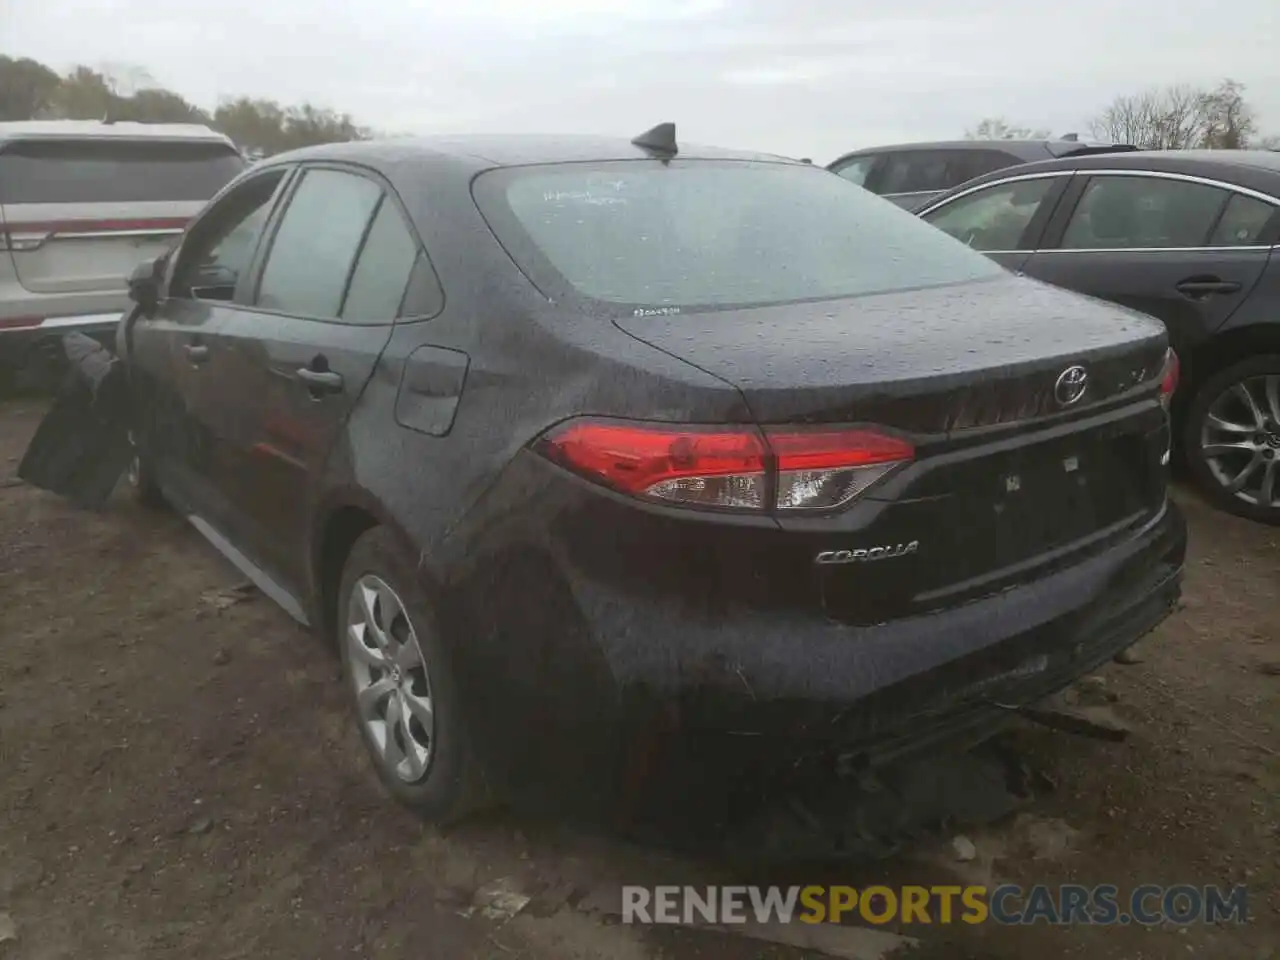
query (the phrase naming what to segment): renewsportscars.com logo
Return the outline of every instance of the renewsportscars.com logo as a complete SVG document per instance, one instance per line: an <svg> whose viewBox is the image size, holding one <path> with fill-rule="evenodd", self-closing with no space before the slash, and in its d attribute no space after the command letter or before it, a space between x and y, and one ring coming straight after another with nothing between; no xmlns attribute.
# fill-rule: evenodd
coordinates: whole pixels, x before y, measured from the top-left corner
<svg viewBox="0 0 1280 960"><path fill-rule="evenodd" d="M858 919L871 924L973 924L1030 925L1040 923L1056 925L1247 923L1247 887L1185 884L1166 886L1144 884L1123 893L1117 885L1001 886L993 887L948 885L856 888L851 886L761 887L623 886L622 891L623 923L666 924L772 922L822 924Z"/></svg>

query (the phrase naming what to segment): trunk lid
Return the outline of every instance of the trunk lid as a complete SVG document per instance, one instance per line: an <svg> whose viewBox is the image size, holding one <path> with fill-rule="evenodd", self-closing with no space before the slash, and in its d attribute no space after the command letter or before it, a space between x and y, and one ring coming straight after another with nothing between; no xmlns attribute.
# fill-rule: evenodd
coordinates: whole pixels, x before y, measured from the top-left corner
<svg viewBox="0 0 1280 960"><path fill-rule="evenodd" d="M873 424L910 436L917 457L844 510L825 515L778 516L793 563L811 566L816 598L830 617L864 625L952 605L1005 589L1101 549L1164 508L1168 438L1167 416L1155 401L1167 341L1161 324L1136 313L1015 277L982 283L746 311L635 318L619 322L629 333L738 386L758 422ZM1082 397L1064 405L1057 387L1065 369L1081 365L1088 375Z"/></svg>
<svg viewBox="0 0 1280 960"><path fill-rule="evenodd" d="M1089 375L1085 396L1070 406L1074 411L1110 399L1157 375L1167 345L1162 325L1144 315L1022 278L1003 277L996 280L947 287L739 311L716 311L618 320L625 332L737 386L760 423L868 422L933 436L1048 417L1063 412L1052 394L1056 379L1068 365L1085 365Z"/></svg>

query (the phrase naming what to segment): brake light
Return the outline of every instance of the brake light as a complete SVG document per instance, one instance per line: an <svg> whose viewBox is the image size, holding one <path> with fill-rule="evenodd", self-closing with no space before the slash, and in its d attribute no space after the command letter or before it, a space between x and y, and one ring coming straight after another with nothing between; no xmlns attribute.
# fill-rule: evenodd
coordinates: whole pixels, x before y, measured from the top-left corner
<svg viewBox="0 0 1280 960"><path fill-rule="evenodd" d="M1164 365L1161 372L1160 401L1167 411L1169 407L1173 396L1178 384L1180 375L1180 363L1176 354L1170 347L1166 354Z"/></svg>
<svg viewBox="0 0 1280 960"><path fill-rule="evenodd" d="M585 419L572 421L551 430L536 446L543 455L585 477L632 496L690 506L760 512L770 509L784 511L832 509L848 503L895 467L915 457L911 443L865 428L806 430L771 427L762 432L754 427L675 426Z"/></svg>

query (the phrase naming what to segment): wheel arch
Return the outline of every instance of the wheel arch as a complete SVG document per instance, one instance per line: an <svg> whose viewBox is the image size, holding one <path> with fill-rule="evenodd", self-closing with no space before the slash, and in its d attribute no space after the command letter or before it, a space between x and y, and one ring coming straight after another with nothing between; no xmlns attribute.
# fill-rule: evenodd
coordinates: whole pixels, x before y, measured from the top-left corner
<svg viewBox="0 0 1280 960"><path fill-rule="evenodd" d="M1199 345L1184 358L1180 358L1185 374L1184 382L1188 385L1198 385L1225 367L1259 353L1280 353L1280 316L1275 323L1254 323L1226 329Z"/></svg>
<svg viewBox="0 0 1280 960"><path fill-rule="evenodd" d="M1280 353L1280 322L1263 322L1228 328L1189 351L1187 356L1179 358L1181 366L1181 387L1175 400L1175 418L1180 421L1185 415L1193 396L1200 386L1220 371L1237 362L1262 353Z"/></svg>
<svg viewBox="0 0 1280 960"><path fill-rule="evenodd" d="M344 491L328 499L317 512L311 551L311 592L316 624L326 639L332 642L338 609L338 590L346 560L357 540L366 532L377 527L388 528L410 556L419 554L412 539L391 514L377 499L362 491Z"/></svg>

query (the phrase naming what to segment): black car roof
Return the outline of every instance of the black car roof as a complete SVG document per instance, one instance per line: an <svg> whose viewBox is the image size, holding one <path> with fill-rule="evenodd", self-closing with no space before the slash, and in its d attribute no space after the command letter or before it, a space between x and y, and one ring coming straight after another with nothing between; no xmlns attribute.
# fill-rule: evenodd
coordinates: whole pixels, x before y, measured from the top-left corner
<svg viewBox="0 0 1280 960"><path fill-rule="evenodd" d="M1124 151L1134 149L1126 145L1052 138L1043 140L1037 139L1002 139L917 142L883 145L856 150L844 154L831 163L829 168L859 156L899 152L946 150L997 151L1012 155L1025 162L1032 162L1052 157L1064 156L1074 152L1107 151Z"/></svg>
<svg viewBox="0 0 1280 960"><path fill-rule="evenodd" d="M1260 150L1168 150L1092 154L1039 161L988 173L958 186L929 202L928 206L933 207L958 193L965 192L986 183L1045 172L1061 171L1116 170L1144 170L1204 177L1226 182L1267 194L1280 200L1280 153Z"/></svg>
<svg viewBox="0 0 1280 960"><path fill-rule="evenodd" d="M260 166L273 165L304 160L329 160L359 163L376 169L402 166L412 162L467 168L474 172L490 168L522 165L644 159L653 155L624 138L576 135L532 135L468 135L386 139L328 144L303 148L271 157ZM725 159L802 165L799 161L773 154L730 150L680 143L679 159Z"/></svg>

